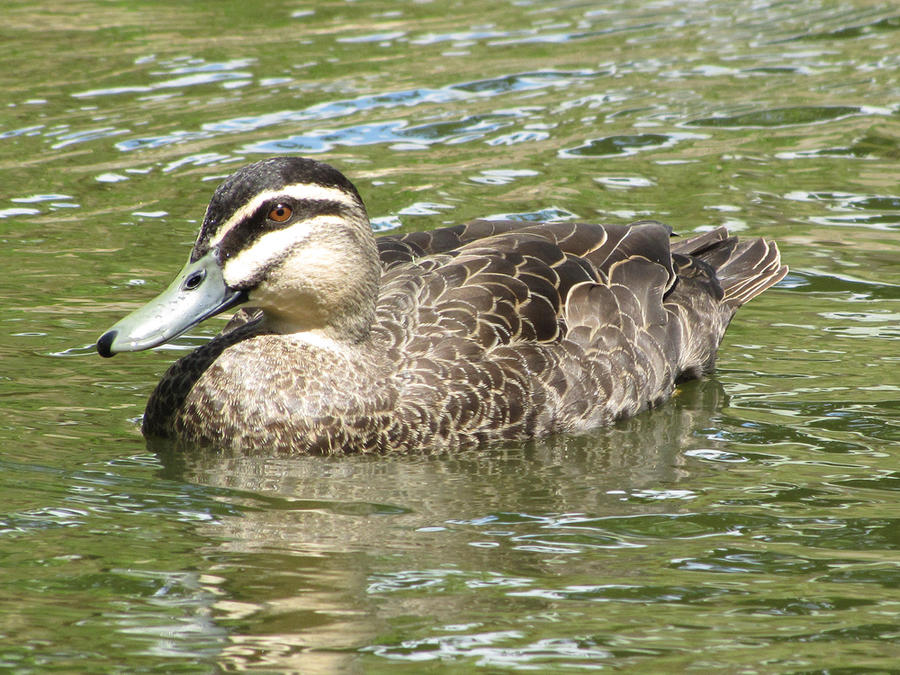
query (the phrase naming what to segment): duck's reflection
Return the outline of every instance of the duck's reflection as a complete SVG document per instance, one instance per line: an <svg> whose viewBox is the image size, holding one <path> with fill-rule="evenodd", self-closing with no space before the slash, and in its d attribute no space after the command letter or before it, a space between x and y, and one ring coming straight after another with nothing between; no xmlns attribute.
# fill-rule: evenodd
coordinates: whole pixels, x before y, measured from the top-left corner
<svg viewBox="0 0 900 675"><path fill-rule="evenodd" d="M203 534L220 544L205 554L213 565L206 571L220 580L214 612L218 624L229 629L229 646L222 655L227 670L246 667L291 669L308 674L348 669L360 656L360 648L378 641L400 617L424 617L425 622L450 623L464 615L459 594L414 592L443 575L465 573L523 575L587 574L602 578L604 563L589 550L628 546L599 533L591 541L591 524L580 526L578 541L553 536L554 528L567 519L587 521L605 516L671 510L672 505L627 498L641 491L673 488L690 476L684 452L716 443L703 433L725 397L720 384L713 380L686 383L674 400L658 409L610 428L577 437L554 437L515 447L495 447L456 455L351 457L229 456L210 451L185 453L158 446L166 477L221 489L222 498L240 510L241 516L219 515ZM385 585L412 592L381 593Z"/></svg>

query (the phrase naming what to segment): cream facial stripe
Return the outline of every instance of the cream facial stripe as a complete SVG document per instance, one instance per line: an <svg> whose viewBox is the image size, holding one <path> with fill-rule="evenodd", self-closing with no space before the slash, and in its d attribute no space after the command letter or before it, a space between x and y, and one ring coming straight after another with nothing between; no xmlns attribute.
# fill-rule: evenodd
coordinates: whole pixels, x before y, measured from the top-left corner
<svg viewBox="0 0 900 675"><path fill-rule="evenodd" d="M328 201L340 203L349 207L358 206L358 203L354 196L342 190L313 183L300 183L287 185L276 190L266 190L257 194L248 202L235 211L229 219L221 224L209 243L210 247L216 246L244 219L266 202L283 197L290 197L299 201Z"/></svg>
<svg viewBox="0 0 900 675"><path fill-rule="evenodd" d="M344 222L341 218L333 215L320 215L287 228L266 233L226 262L223 267L223 276L228 285L238 287L244 282L255 279L274 262L283 257L285 253L304 241L309 237L311 229L317 225L338 224ZM279 194L285 194L282 190Z"/></svg>

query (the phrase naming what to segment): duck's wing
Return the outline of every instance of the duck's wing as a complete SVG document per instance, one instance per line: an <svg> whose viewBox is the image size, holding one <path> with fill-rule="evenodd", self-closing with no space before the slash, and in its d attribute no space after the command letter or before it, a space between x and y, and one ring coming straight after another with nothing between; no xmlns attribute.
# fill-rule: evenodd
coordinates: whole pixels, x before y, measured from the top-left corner
<svg viewBox="0 0 900 675"><path fill-rule="evenodd" d="M774 243L760 239L738 240L722 228L683 239L671 239L671 228L655 221L641 221L624 226L562 222L533 224L514 221L475 221L466 225L386 238L379 242L386 264L378 310L377 331L389 334L388 343L401 350L428 351L444 340L465 339L469 344L451 346L455 349L486 349L497 345L554 342L568 335L583 345L607 348L638 345L658 363L654 370L697 374L711 367L718 344L736 308L781 279L786 272Z"/></svg>
<svg viewBox="0 0 900 675"><path fill-rule="evenodd" d="M663 322L662 296L676 279L668 246L669 227L647 221L630 226L571 223L472 223L468 232L487 232L464 242L466 229L454 228L451 235L460 243L437 252L445 233L413 241L394 238L390 246L395 251L406 247L407 262L396 261L383 275L373 335L390 352L402 375L404 398L413 416L420 401L433 401L457 413L449 416L453 424L499 426L507 438L525 432L586 428L635 411L662 395L674 367L660 347L648 346L648 325Z"/></svg>
<svg viewBox="0 0 900 675"><path fill-rule="evenodd" d="M469 223L427 231L423 231L397 235L383 235L376 238L381 260L384 267L389 268L399 264L411 262L418 258L429 255L449 252L459 248L467 243L526 227L531 224L523 221L497 221L477 220Z"/></svg>
<svg viewBox="0 0 900 675"><path fill-rule="evenodd" d="M426 400L443 407L450 426L501 429L504 438L518 434L587 428L635 413L668 397L677 378L697 376L713 365L717 347L736 305L784 275L775 246L761 241L739 242L720 230L680 240L671 240L669 227L647 220L633 225L475 223L446 232L392 238L389 248L407 257L394 263L384 272L373 334L391 353L401 375L408 415L427 423L429 417L419 410ZM486 234L465 241L466 232Z"/></svg>
<svg viewBox="0 0 900 675"><path fill-rule="evenodd" d="M608 284L610 271L634 258L645 262L662 275L664 291L673 286L675 275L668 246L670 228L650 220L629 226L576 223L526 223L507 221L476 221L467 225L381 239L382 259L386 264L379 304L379 322L393 334L391 344L409 347L423 339L467 338L486 348L499 344L528 341L547 342L557 340L568 331L567 298L575 285L586 282Z"/></svg>
<svg viewBox="0 0 900 675"><path fill-rule="evenodd" d="M670 281L675 277L671 267L668 239L672 232L670 227L653 220L639 221L625 225L570 222L535 223L524 221L498 220L476 220L465 224L428 231L378 237L377 241L382 263L386 268L413 261L421 257L442 253L454 253L465 246L471 247L479 243L489 247L500 246L507 249L511 243L515 246L516 238L494 239L500 235L515 233L529 233L552 243L567 254L586 258L603 274L609 265L630 255L641 254L668 268Z"/></svg>

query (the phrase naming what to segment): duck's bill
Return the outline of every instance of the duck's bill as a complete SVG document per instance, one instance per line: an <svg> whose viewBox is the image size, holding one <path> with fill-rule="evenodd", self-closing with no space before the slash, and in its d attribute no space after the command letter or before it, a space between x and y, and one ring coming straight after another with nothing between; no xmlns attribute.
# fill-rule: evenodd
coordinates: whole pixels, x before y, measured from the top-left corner
<svg viewBox="0 0 900 675"><path fill-rule="evenodd" d="M144 306L125 317L99 338L97 345L98 353L104 357L110 357L117 353L146 350L174 339L204 320L247 300L246 292L230 288L225 282L215 250L193 262L188 262L168 288L161 294Z"/></svg>

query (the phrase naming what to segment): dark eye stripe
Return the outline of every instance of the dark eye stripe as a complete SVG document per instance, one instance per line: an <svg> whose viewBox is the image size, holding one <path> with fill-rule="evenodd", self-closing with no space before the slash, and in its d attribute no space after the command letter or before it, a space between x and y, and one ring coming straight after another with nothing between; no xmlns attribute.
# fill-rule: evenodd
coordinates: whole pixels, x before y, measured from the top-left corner
<svg viewBox="0 0 900 675"><path fill-rule="evenodd" d="M223 224L231 229L230 219L241 207L263 201L262 195L289 200L292 206L304 201L340 201L363 214L365 210L357 190L345 176L331 166L308 158L279 156L268 158L240 168L224 180L216 189L211 199L192 253L192 259L196 260L206 252ZM222 231L223 239L231 234Z"/></svg>
<svg viewBox="0 0 900 675"><path fill-rule="evenodd" d="M295 202L284 199L264 203L251 215L235 225L219 244L220 255L223 262L251 246L264 234L288 227L302 227L303 221L319 216L345 216L348 206L337 201L323 200L307 200ZM275 201L285 204L290 203L294 213L293 218L282 224L269 220L268 215L275 205Z"/></svg>

